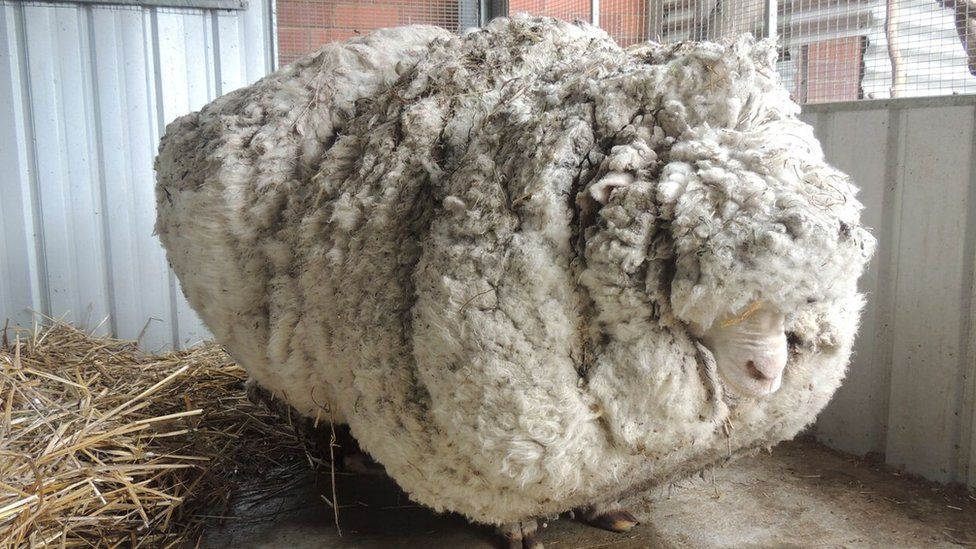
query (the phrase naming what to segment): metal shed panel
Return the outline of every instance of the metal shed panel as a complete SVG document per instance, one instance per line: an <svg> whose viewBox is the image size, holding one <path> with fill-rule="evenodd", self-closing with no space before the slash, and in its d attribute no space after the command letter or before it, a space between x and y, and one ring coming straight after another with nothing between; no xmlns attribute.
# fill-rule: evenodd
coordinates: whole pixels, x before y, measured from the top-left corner
<svg viewBox="0 0 976 549"><path fill-rule="evenodd" d="M92 12L93 52L99 62L94 71L97 105L102 122L99 128L100 163L107 231L107 254L113 301L112 329L119 337L135 339L141 336L147 349L162 348L172 343L172 316L165 314L169 306L169 280L168 269L161 245L151 236L155 217L153 160L158 136L155 101L145 88L152 79L152 52L146 45L147 16L140 10L97 10Z"/></svg>
<svg viewBox="0 0 976 549"><path fill-rule="evenodd" d="M936 481L976 483L976 335L973 306L976 293L976 134L976 96L953 97L832 104L804 107L804 118L814 126L829 160L852 175L861 188L865 220L879 237L879 250L870 269L861 282L869 298L848 378L817 423L817 436L836 448L860 454L873 451L885 453L887 462Z"/></svg>
<svg viewBox="0 0 976 549"><path fill-rule="evenodd" d="M106 269L101 195L97 175L96 124L93 106L89 34L84 10L42 5L28 5L24 7L25 46L35 162L35 181L39 217L43 230L42 252L46 267L50 313L90 327L96 326L110 314L109 293Z"/></svg>
<svg viewBox="0 0 976 549"><path fill-rule="evenodd" d="M12 2L0 2L0 160L6 171L0 191L0 221L5 237L0 245L0 316L22 325L31 323L30 309L84 326L128 338L142 337L143 347L154 350L191 344L209 335L187 304L152 232L155 215L153 159L164 125L220 95L256 80L271 71L274 53L270 2L252 2L246 11Z"/></svg>
<svg viewBox="0 0 976 549"><path fill-rule="evenodd" d="M963 480L956 462L961 444L961 411L973 409L963 403L966 369L972 369L972 364L966 364L967 318L972 312L963 306L972 286L971 264L966 266L967 249L976 243L966 242L967 228L974 220L968 217L973 145L974 107L959 107L902 110L901 162L897 177L900 188L897 193L897 275L894 294L894 315L892 324L891 405L889 413L888 461L924 473L930 478L941 481Z"/></svg>
<svg viewBox="0 0 976 549"><path fill-rule="evenodd" d="M875 344L876 340L888 337L880 322L879 306L886 302L882 297L890 288L890 274L879 259L871 262L859 283L860 289L868 296L869 306L865 309L853 359L845 382L818 421L825 441L832 446L860 455L875 452L883 453L888 410L888 390L890 355L885 352L890 346ZM887 110L853 111L848 116L842 117L825 114L807 116L823 143L826 156L835 166L849 174L862 187L858 197L865 206L862 219L879 238L878 257L885 257L890 243L883 228L886 196L884 185L874 184L886 180L888 165L887 147L889 130L889 114Z"/></svg>
<svg viewBox="0 0 976 549"><path fill-rule="evenodd" d="M6 5L0 7L0 74L19 76L0 80L0 165L4 166L4 174L0 184L0 218L4 237L0 241L0 309L11 322L28 326L32 318L26 309L44 309L41 266L36 250L32 188L31 149L27 146L32 139L29 120L24 108L29 98L21 76L24 72L22 40L19 36L22 7Z"/></svg>
<svg viewBox="0 0 976 549"><path fill-rule="evenodd" d="M199 109L216 96L216 69L214 58L212 27L205 13L188 10L158 10L152 19L157 83L166 82L158 91L158 113L161 127L181 115ZM175 313L175 319L173 336L180 346L187 346L206 338L208 334L202 322L184 299L175 276L171 276L172 306Z"/></svg>

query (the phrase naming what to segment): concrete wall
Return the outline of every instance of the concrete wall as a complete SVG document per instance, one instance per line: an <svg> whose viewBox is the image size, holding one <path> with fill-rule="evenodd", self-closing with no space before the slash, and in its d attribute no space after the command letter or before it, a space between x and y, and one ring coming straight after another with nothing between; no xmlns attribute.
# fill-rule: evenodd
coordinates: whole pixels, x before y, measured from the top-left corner
<svg viewBox="0 0 976 549"><path fill-rule="evenodd" d="M976 251L976 95L939 98L860 102L807 106L802 117L814 126L830 161L853 177L862 189L860 197L865 206L864 219L879 238L879 251L862 283L869 300L848 379L817 423L818 438L835 448L861 455L871 452L883 453L889 463L940 482L965 482L976 487L976 325L973 312Z"/></svg>
<svg viewBox="0 0 976 549"><path fill-rule="evenodd" d="M153 161L160 134L168 122L229 91L252 82L269 72L273 63L270 1L252 0L246 11L180 9L13 2L0 2L0 204L0 319L30 325L30 310L72 321L126 338L142 337L149 350L184 345L208 336L205 328L184 300L156 238L152 236L155 213Z"/></svg>

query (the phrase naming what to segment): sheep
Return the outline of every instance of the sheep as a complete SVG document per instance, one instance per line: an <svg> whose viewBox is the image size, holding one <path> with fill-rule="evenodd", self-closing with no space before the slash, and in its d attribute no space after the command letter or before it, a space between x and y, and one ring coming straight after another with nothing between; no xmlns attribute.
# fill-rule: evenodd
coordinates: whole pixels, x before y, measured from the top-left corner
<svg viewBox="0 0 976 549"><path fill-rule="evenodd" d="M738 317L724 320L706 329L696 326L689 327L691 333L699 338L703 345L711 351L716 364L716 368L724 383L740 394L754 397L774 393L782 385L782 377L788 358L788 346L784 315L754 304Z"/></svg>
<svg viewBox="0 0 976 549"><path fill-rule="evenodd" d="M306 417L348 428L359 444L417 503L499 527L513 546L537 547L536 520L575 510L580 521L624 531L637 522L617 501L793 436L816 417L843 379L863 303L856 282L874 249L874 237L858 222L861 208L849 177L826 164L819 144L774 72L775 45L746 36L720 43L643 44L624 50L598 27L519 15L458 36L435 27L413 26L382 30L325 48L168 125L157 159L157 232L188 301L213 333L256 383Z"/></svg>

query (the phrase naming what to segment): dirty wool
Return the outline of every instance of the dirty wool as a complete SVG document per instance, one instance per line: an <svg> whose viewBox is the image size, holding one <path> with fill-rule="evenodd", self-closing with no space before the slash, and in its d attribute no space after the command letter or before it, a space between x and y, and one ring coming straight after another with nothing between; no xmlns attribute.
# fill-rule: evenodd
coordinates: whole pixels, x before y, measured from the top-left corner
<svg viewBox="0 0 976 549"><path fill-rule="evenodd" d="M774 72L775 46L746 37L722 43L644 44L624 50L599 28L521 15L459 36L426 25L384 30L321 50L170 124L159 151L157 230L189 301L215 336L258 383L309 417L347 424L360 444L414 500L436 509L455 511L481 523L508 523L620 498L755 448L790 438L813 420L843 379L863 301L855 286L875 242L859 221L860 206L849 178L826 163L818 143ZM758 304L785 313L790 352L780 390L762 398L740 398L723 385L710 352L690 335L689 325L711 326Z"/></svg>

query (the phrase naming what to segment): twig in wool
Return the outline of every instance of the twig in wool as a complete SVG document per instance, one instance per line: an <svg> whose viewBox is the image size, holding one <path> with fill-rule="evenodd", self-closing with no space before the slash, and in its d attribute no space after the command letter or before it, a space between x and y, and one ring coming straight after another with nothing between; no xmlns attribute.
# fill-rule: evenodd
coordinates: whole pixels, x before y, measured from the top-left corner
<svg viewBox="0 0 976 549"><path fill-rule="evenodd" d="M337 445L337 438L335 428L333 405L324 406L315 399L313 390L310 394L311 401L317 406L316 416L314 420L313 426L317 428L321 411L327 411L329 415L330 429L329 450L330 475L332 496L331 502L322 495L323 500L330 504L334 512L334 519L338 536L342 536L338 513L339 505L337 498L335 460L335 454L334 450ZM308 456L310 461L312 457ZM289 407L289 415L291 410Z"/></svg>
<svg viewBox="0 0 976 549"><path fill-rule="evenodd" d="M342 537L342 533L339 521L339 513L338 509L339 505L337 498L335 474L335 460L334 449L336 445L336 437L333 413L330 406L330 425L331 431L329 447L330 451L330 469L332 493L332 498L335 523L338 537Z"/></svg>
<svg viewBox="0 0 976 549"><path fill-rule="evenodd" d="M294 131L301 120L319 100L319 96L326 81L322 76L324 72L324 66L320 66L317 76L319 78L319 82L313 92L312 96L304 107L295 118L289 130Z"/></svg>
<svg viewBox="0 0 976 549"><path fill-rule="evenodd" d="M495 288L489 288L489 289L478 293L473 296L467 300L465 302L458 311L459 314L464 312L468 305L474 300L479 297L495 290Z"/></svg>
<svg viewBox="0 0 976 549"><path fill-rule="evenodd" d="M726 418L726 419L723 425L723 430L727 440L728 452L728 458L731 459L733 454L732 445L732 432L734 429L734 425L730 418Z"/></svg>
<svg viewBox="0 0 976 549"><path fill-rule="evenodd" d="M762 307L762 301L760 300L754 302L741 314L733 318L726 320L721 323L721 328L727 328L740 323L746 320L750 317Z"/></svg>

